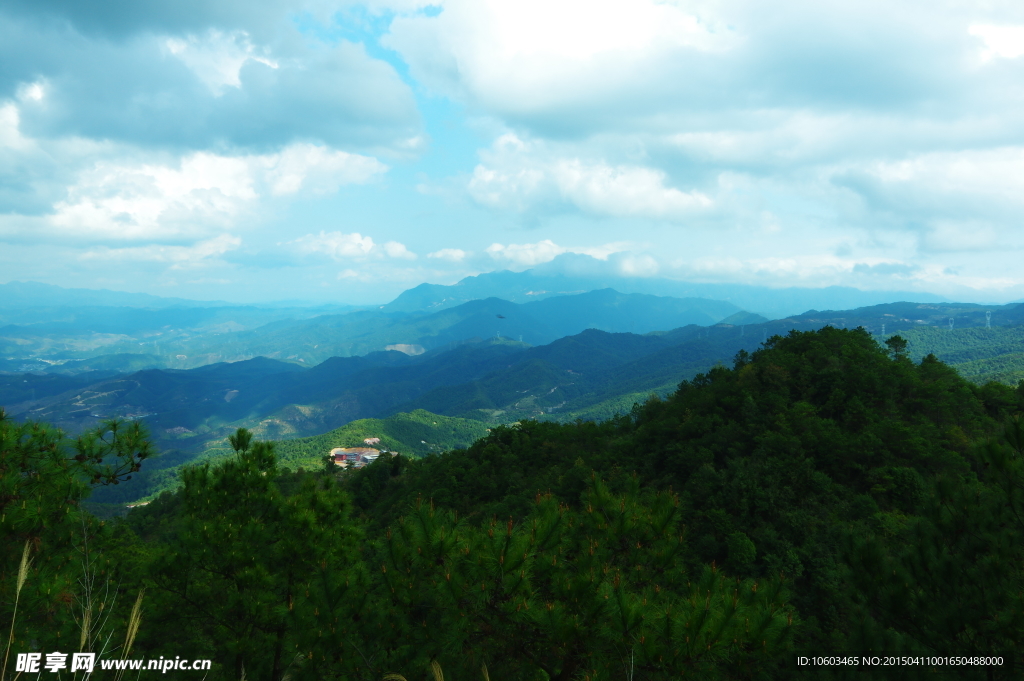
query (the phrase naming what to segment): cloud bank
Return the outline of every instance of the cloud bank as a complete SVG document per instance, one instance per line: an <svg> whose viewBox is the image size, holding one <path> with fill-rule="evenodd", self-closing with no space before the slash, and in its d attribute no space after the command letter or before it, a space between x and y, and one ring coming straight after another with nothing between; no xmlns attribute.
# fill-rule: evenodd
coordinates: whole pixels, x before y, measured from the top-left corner
<svg viewBox="0 0 1024 681"><path fill-rule="evenodd" d="M260 3L151 0L88 6L63 0L12 0L0 8L0 233L11 277L51 279L61 271L81 285L102 275L100 263L119 262L125 281L177 282L185 263L237 288L384 299L421 280L447 283L487 269L536 267L577 256L597 257L622 276L661 276L780 285L844 285L925 290L974 299L1024 298L1020 261L1024 212L1024 5L1006 0L982 3L789 0L769 5L748 0L436 0L270 0ZM378 279L368 282L363 268L379 265ZM129 275L133 259L151 264Z"/></svg>

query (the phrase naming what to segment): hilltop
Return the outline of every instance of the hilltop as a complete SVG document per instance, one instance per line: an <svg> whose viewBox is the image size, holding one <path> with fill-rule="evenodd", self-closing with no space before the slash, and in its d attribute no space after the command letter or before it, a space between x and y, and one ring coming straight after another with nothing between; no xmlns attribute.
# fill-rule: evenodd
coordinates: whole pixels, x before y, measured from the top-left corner
<svg viewBox="0 0 1024 681"><path fill-rule="evenodd" d="M449 675L471 675L482 656L493 674L525 679L539 664L558 673L584 662L611 675L627 656L651 679L698 668L711 678L745 678L754 669L765 679L820 679L820 670L794 665L796 656L817 654L826 644L833 655L999 656L1003 663L982 669L925 668L919 678L1017 678L1024 661L1013 645L1023 634L1019 570L1024 536L1021 509L1024 388L972 385L932 356L917 362L883 348L866 331L826 328L771 338L761 348L682 383L667 399L650 399L627 415L599 423L523 422L496 428L468 448L426 457L382 457L360 470L335 474L281 471L267 446L190 474L181 493L163 495L127 518L153 556L147 582L168 600L160 601L162 629L141 635L139 649L159 651L171 640L201 647L203 641L179 625L177 582L159 560L186 541L214 543L212 555L176 552L175 570L216 561L220 580L257 562L268 578L259 585L270 604L287 596L291 566L274 557L275 542L291 537L288 548L317 579L309 594L295 594L294 606L306 619L281 629L297 639L324 621L349 643L387 659L387 668L411 673L433 661ZM363 656L316 656L324 642L308 637L316 671L353 674L370 664ZM270 666L272 658L262 646L246 646L247 667ZM229 551L236 535L266 547L237 557ZM228 616L228 609L212 603L191 616L207 622ZM907 679L907 669L870 669L871 678ZM283 509L273 525L251 515L256 508ZM291 530L322 516L316 534ZM255 600L245 603L252 616L272 610ZM344 569L316 571L318 556Z"/></svg>

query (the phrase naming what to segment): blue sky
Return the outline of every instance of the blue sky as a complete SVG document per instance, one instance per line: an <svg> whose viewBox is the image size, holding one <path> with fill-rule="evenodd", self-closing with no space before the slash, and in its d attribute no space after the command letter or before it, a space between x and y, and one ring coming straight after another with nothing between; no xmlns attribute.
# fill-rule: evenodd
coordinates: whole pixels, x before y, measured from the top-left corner
<svg viewBox="0 0 1024 681"><path fill-rule="evenodd" d="M1024 4L1019 2L809 1L486 0L334 2L327 0L151 0L145 1L7 0L0 9L0 281L23 280L198 298L249 301L292 299L379 303L420 282L448 283L483 271L533 268L567 252L589 255L611 276L658 276L695 281L929 291L960 300L1003 301L1024 298Z"/></svg>

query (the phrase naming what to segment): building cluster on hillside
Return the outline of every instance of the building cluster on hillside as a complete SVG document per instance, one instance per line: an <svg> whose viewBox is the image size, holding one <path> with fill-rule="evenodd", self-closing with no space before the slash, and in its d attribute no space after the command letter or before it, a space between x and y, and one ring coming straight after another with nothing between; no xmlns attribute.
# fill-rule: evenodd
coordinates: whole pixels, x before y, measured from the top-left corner
<svg viewBox="0 0 1024 681"><path fill-rule="evenodd" d="M331 450L329 455L335 464L344 468L350 467L355 468L360 468L375 460L383 453L388 453L392 456L396 456L398 452L390 452L386 450L381 450L371 447L358 447L346 448L338 447ZM380 438L366 438L363 444L372 445L376 445L380 443Z"/></svg>

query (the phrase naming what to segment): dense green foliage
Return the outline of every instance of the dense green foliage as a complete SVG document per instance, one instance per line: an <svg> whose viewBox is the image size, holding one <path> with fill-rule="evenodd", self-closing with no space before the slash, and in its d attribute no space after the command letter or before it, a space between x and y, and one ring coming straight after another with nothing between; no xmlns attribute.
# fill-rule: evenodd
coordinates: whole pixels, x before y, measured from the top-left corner
<svg viewBox="0 0 1024 681"><path fill-rule="evenodd" d="M44 641L62 651L73 645L114 653L110 638L104 638L116 624L112 611L120 595L115 583L123 568L117 562L119 538L112 530L81 509L91 486L117 484L131 477L152 451L139 424L109 423L72 441L61 432L39 424L15 424L0 410L0 619L12 628L5 642L5 656L29 649Z"/></svg>
<svg viewBox="0 0 1024 681"><path fill-rule="evenodd" d="M466 447L487 433L488 429L481 421L447 417L419 410L409 413L402 413L381 419L361 419L321 435L275 442L276 463L283 469L302 469L317 470L322 469L326 455L335 447L363 447L365 438L378 438L381 442L373 446L415 457ZM170 465L153 471L124 499L129 502L149 499L165 491L173 491L182 485L184 471L196 464L216 464L235 457L233 451L225 442L208 448L198 456L184 461L174 458L167 460ZM105 490L100 497L105 501L116 498L116 493ZM156 460L163 464L164 456Z"/></svg>
<svg viewBox="0 0 1024 681"><path fill-rule="evenodd" d="M485 424L479 421L442 416L422 410L406 413L401 413L382 419L361 419L322 435L278 442L275 448L280 462L292 466L318 466L326 454L335 447L361 447L365 438L380 438L380 443L376 447L418 457L468 446L486 434L488 430Z"/></svg>
<svg viewBox="0 0 1024 681"><path fill-rule="evenodd" d="M509 679L1020 678L1024 662L1015 644L1024 638L1024 388L971 384L930 355L915 363L897 340L882 348L865 332L827 328L768 339L761 349L685 382L667 399L652 398L618 419L565 424L531 421L499 427L467 448L427 457L383 457L359 471L287 470L278 462L274 446L239 430L225 462L203 464L182 473L182 488L132 512L125 523L107 523L94 547L106 567L106 585L120 595L107 628L120 627L140 590L145 589L143 617L131 655L213 658L212 679L370 679L397 678ZM983 667L818 668L797 666L797 655L998 655L1003 665ZM47 568L60 577L70 606L48 611L65 640L76 635L75 604L83 602L78 563L64 561ZM15 648L63 649L56 635L36 628L34 644L15 621ZM8 616L21 545L4 552L2 595ZM53 505L60 484L19 488L31 507ZM5 450L32 452L32 440L5 437ZM26 585L52 580L33 562ZM77 545L68 532L66 555Z"/></svg>
<svg viewBox="0 0 1024 681"><path fill-rule="evenodd" d="M946 363L954 366L963 377L980 384L991 381L996 381L1016 386L1024 377L1024 326L1019 325L1007 327L942 329L938 328L914 329L900 332L908 340L908 350L911 357L918 360L932 353Z"/></svg>

